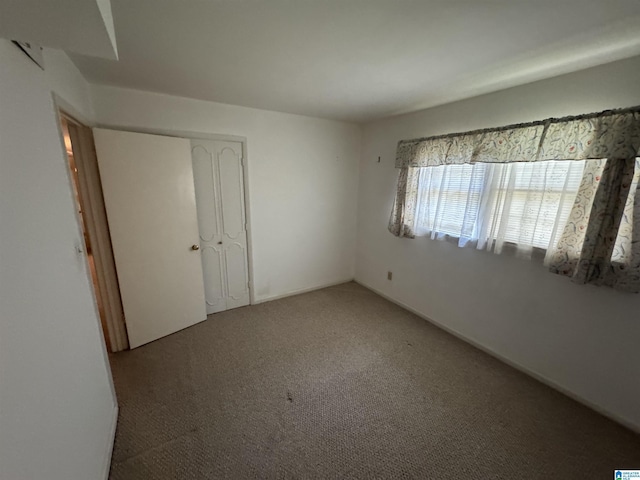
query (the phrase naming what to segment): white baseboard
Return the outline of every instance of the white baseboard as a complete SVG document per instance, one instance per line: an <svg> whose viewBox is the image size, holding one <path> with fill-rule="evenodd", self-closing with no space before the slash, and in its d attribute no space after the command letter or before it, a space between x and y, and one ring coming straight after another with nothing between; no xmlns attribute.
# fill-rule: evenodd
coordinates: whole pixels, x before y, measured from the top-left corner
<svg viewBox="0 0 640 480"><path fill-rule="evenodd" d="M596 404L569 390L545 376L540 374L517 362L513 361L506 357L451 328L430 318L424 314L408 305L396 299L357 279L353 281L372 291L391 302L411 312L439 328L447 332L490 355L508 365L552 388L583 405L637 433L640 433L640 426Z"/></svg>
<svg viewBox="0 0 640 480"><path fill-rule="evenodd" d="M254 299L253 305L258 304L279 299L291 296L297 295L338 285L349 282L354 281L354 277L350 277L345 279L329 283L307 288L290 291L286 293L282 294L275 295L263 297L258 299Z"/></svg>
<svg viewBox="0 0 640 480"><path fill-rule="evenodd" d="M104 473L102 477L106 480L108 480L110 471L112 455L118 418L118 410L119 412L117 402L113 410L113 414L111 422L109 434L107 438L107 444L105 450L105 458L103 464L103 471Z"/></svg>

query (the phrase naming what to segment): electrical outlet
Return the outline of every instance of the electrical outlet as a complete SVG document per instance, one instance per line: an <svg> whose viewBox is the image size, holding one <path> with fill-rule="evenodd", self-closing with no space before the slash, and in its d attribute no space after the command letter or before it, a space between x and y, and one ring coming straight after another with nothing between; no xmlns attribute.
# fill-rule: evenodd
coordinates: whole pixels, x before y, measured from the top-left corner
<svg viewBox="0 0 640 480"><path fill-rule="evenodd" d="M392 277L393 275L391 271L388 271L387 276L387 278L390 282L392 279Z"/></svg>

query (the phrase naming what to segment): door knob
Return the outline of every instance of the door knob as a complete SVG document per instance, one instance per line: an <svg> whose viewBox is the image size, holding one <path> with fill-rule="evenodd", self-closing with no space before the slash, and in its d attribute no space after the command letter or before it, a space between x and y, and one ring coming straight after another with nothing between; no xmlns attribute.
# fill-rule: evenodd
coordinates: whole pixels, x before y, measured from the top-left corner
<svg viewBox="0 0 640 480"><path fill-rule="evenodd" d="M222 245L223 242L221 241L216 242L220 245Z"/></svg>
<svg viewBox="0 0 640 480"><path fill-rule="evenodd" d="M191 246L191 249L194 251L200 250L198 249L200 248L199 245L195 244Z"/></svg>

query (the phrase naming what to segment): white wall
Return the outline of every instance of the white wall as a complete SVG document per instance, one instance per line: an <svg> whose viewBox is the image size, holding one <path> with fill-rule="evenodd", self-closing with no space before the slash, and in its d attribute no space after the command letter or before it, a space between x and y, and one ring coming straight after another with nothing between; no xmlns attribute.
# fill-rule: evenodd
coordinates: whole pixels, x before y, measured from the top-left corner
<svg viewBox="0 0 640 480"><path fill-rule="evenodd" d="M0 479L104 479L112 444L116 406L105 348L85 261L75 253L75 246L82 242L70 188L70 181L51 92L54 88L80 115L92 116L88 85L63 52L45 51L46 73L41 70L8 41L0 40L0 255Z"/></svg>
<svg viewBox="0 0 640 480"><path fill-rule="evenodd" d="M261 110L113 87L93 86L93 99L97 122L101 125L127 129L166 130L242 136L247 139L251 225L250 236L253 248L254 293L257 301L349 280L354 277L354 258L358 171L360 152L360 128L352 124Z"/></svg>
<svg viewBox="0 0 640 480"><path fill-rule="evenodd" d="M540 265L505 256L498 256L423 238L413 240L396 238L387 229L398 173L394 166L395 149L398 140L509 124L640 104L640 57L631 59L415 113L374 122L364 127L360 169L356 280L410 307L448 329L541 377L640 431L640 364L638 353L640 334L640 295L625 294L606 288L575 285L566 278L549 273ZM387 271L393 271L393 281L386 280Z"/></svg>

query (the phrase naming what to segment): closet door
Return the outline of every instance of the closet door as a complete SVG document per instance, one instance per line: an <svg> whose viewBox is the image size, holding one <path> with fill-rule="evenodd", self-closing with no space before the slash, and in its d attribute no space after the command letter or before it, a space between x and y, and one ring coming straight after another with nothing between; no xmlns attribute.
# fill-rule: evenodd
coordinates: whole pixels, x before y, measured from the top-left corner
<svg viewBox="0 0 640 480"><path fill-rule="evenodd" d="M94 129L94 137L106 209L130 346L133 348L172 333L206 319L202 273L198 243L198 228L189 140L163 136L99 129Z"/></svg>
<svg viewBox="0 0 640 480"><path fill-rule="evenodd" d="M191 140L191 146L200 237L202 263L207 314L211 314L249 304L247 238L244 200L243 155L241 142L202 140Z"/></svg>

